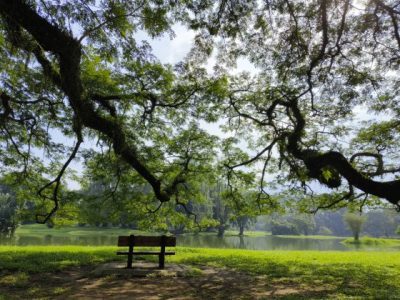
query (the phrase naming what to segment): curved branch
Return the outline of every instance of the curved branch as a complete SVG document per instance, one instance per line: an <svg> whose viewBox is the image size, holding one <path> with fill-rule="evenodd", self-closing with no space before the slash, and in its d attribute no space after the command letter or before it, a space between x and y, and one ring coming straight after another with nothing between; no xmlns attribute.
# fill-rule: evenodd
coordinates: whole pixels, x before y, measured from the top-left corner
<svg viewBox="0 0 400 300"><path fill-rule="evenodd" d="M80 133L78 133L78 139L71 154L60 170L56 178L45 185L39 189L38 194L42 198L50 200L54 202L54 205L50 212L46 214L36 214L36 222L40 224L44 224L48 222L53 215L55 214L59 207L59 203L58 192L61 184L61 180L65 172L69 165L76 156L77 153L82 142L82 137ZM52 193L52 197L48 197L42 193L55 184L55 186Z"/></svg>
<svg viewBox="0 0 400 300"><path fill-rule="evenodd" d="M296 100L291 102L289 107L296 121L294 129L289 135L287 149L294 157L303 161L309 171L310 177L316 178L322 183L326 184L330 187L337 187L341 185L340 176L344 177L351 185L367 193L383 198L396 205L400 200L400 180L396 180L383 182L378 182L369 178L354 168L348 160L340 152L334 151L330 151L322 153L312 150L305 150L300 147L302 137L304 133L305 121L301 113ZM329 168L334 173L331 179L323 179L322 172L324 168Z"/></svg>
<svg viewBox="0 0 400 300"><path fill-rule="evenodd" d="M116 118L108 118L97 113L91 101L89 101L88 96L84 90L80 76L80 64L82 51L80 43L68 34L46 20L24 2L20 0L11 1L5 0L0 0L0 13L4 14L11 18L32 35L44 50L58 55L60 68L61 88L68 97L71 106L82 125L104 134L113 142L113 148L115 153L119 155L139 173L152 187L156 197L159 201L164 202L169 201L171 196L176 190L176 186L163 189L161 185L161 181L156 177L140 159L135 146L127 142L127 138L121 125Z"/></svg>

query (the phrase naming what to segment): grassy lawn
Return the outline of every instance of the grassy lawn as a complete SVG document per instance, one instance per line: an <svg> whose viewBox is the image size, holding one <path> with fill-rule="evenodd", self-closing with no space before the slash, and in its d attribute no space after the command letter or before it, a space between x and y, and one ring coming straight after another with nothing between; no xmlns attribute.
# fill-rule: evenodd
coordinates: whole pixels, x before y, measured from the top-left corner
<svg viewBox="0 0 400 300"><path fill-rule="evenodd" d="M344 239L347 237L343 237L324 235L275 235L278 237L283 238L287 238L304 239L316 239L321 240L338 239Z"/></svg>
<svg viewBox="0 0 400 300"><path fill-rule="evenodd" d="M260 275L267 283L291 286L313 287L319 286L324 288L323 297L345 298L352 297L382 299L392 299L400 295L400 283L398 279L400 275L400 253L392 252L366 252L268 251L235 250L221 249L206 249L177 247L177 255L167 258L167 263L171 262L201 266L224 267L249 274L255 277ZM115 256L116 247L53 246L0 246L0 295L3 288L23 289L28 287L32 275L43 273L56 273L70 267L93 265L126 258Z"/></svg>
<svg viewBox="0 0 400 300"><path fill-rule="evenodd" d="M355 242L354 238L348 238L341 242L345 244L350 244L364 246L375 246L392 247L400 246L400 239L377 238L375 238L367 237L363 237L356 241Z"/></svg>

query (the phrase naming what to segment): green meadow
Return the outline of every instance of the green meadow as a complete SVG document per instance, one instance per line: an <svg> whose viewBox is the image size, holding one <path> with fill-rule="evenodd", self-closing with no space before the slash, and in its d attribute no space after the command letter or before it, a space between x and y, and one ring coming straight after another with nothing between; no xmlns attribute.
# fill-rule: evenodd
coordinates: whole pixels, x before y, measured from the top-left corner
<svg viewBox="0 0 400 300"><path fill-rule="evenodd" d="M282 283L289 286L294 285L301 286L305 289L323 285L324 289L320 296L341 298L360 297L356 299L372 298L377 299L393 299L400 295L400 253L394 252L366 252L304 251L260 251L228 249L206 249L177 247L175 256L166 258L168 263L188 264L194 266L210 266L216 268L227 268L248 274L271 283ZM106 262L125 259L115 255L116 247L54 246L0 246L0 289L13 289L22 290L30 286L30 277L39 274L57 273L65 269L84 266L95 266Z"/></svg>

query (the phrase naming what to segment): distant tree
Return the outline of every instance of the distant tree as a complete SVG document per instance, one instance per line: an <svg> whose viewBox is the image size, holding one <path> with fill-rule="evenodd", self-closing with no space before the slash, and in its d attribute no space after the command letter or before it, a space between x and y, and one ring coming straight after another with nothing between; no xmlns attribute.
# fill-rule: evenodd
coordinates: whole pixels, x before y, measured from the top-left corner
<svg viewBox="0 0 400 300"><path fill-rule="evenodd" d="M250 216L246 215L243 215L235 217L234 223L238 226L239 230L239 236L243 236L244 234L244 230L250 226L255 220L255 217Z"/></svg>
<svg viewBox="0 0 400 300"><path fill-rule="evenodd" d="M15 198L11 194L1 193L0 191L0 235L11 236L13 235L16 228L18 224L17 217L17 203Z"/></svg>
<svg viewBox="0 0 400 300"><path fill-rule="evenodd" d="M297 230L300 234L308 235L314 233L316 228L316 224L314 218L314 216L310 214L291 214L289 218L289 222L294 225Z"/></svg>
<svg viewBox="0 0 400 300"><path fill-rule="evenodd" d="M274 220L271 223L271 234L274 235L298 235L299 233L295 226L292 224L286 221L282 221Z"/></svg>
<svg viewBox="0 0 400 300"><path fill-rule="evenodd" d="M314 216L309 214L295 213L287 213L289 214L279 215L275 214L272 218L271 227L271 233L277 235L298 235L302 234L307 235L314 233L316 228Z"/></svg>
<svg viewBox="0 0 400 300"><path fill-rule="evenodd" d="M369 235L373 236L378 237L382 236L389 237L394 235L396 231L396 227L400 224L400 216L396 211L388 209L379 209L375 210L371 210L366 213L367 219L363 227L363 232Z"/></svg>
<svg viewBox="0 0 400 300"><path fill-rule="evenodd" d="M343 218L344 218L344 220L352 232L353 234L354 239L357 243L359 240L359 236L362 229L362 227L366 220L366 217L353 213L346 213Z"/></svg>
<svg viewBox="0 0 400 300"><path fill-rule="evenodd" d="M396 230L396 234L400 235L400 225L399 225Z"/></svg>
<svg viewBox="0 0 400 300"><path fill-rule="evenodd" d="M230 218L231 210L225 201L222 195L226 187L222 182L218 182L213 188L210 192L210 196L212 197L213 205L213 218L218 222L217 229L217 237L223 237L225 230L229 228L229 222Z"/></svg>
<svg viewBox="0 0 400 300"><path fill-rule="evenodd" d="M325 227L331 230L332 234L336 236L347 236L351 234L345 222L343 217L346 211L345 209L339 209L341 210L333 211L318 211L315 215L316 227L319 228Z"/></svg>

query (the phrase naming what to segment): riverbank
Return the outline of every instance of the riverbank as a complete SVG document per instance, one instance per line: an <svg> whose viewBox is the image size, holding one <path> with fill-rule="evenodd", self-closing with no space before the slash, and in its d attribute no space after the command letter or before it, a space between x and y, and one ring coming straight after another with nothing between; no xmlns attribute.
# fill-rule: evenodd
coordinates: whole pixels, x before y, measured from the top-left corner
<svg viewBox="0 0 400 300"><path fill-rule="evenodd" d="M213 268L217 274L221 270L229 270L238 276L244 276L258 286L257 292L268 291L279 288L286 290L285 295L289 295L288 288L293 290L293 299L317 297L315 299L358 297L363 298L369 297L383 299L393 299L400 294L400 284L397 279L400 275L400 253L394 252L340 252L328 251L324 252L316 251L263 251L189 248L177 247L175 256L167 257L167 263L185 264L190 265L199 270L192 276L198 276L198 280L206 280L207 274L202 272L202 268ZM125 259L115 255L116 247L47 246L0 246L0 295L5 299L9 299L8 294L16 295L16 299L32 297L43 298L52 297L53 293L46 296L46 290L51 291L55 290L60 298L67 298L75 293L79 286L70 286L71 282L63 282L60 273L71 272L80 278L91 278L90 271L95 267L106 262ZM45 280L39 279L53 276L61 280L50 290ZM122 278L113 278L114 285L123 287L127 280ZM183 281L192 279L179 279Z"/></svg>

